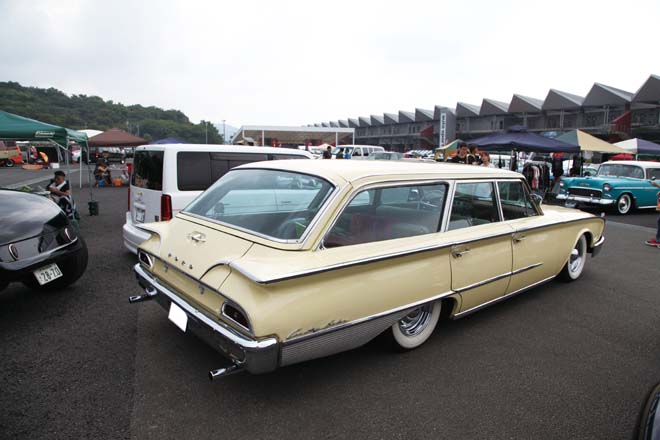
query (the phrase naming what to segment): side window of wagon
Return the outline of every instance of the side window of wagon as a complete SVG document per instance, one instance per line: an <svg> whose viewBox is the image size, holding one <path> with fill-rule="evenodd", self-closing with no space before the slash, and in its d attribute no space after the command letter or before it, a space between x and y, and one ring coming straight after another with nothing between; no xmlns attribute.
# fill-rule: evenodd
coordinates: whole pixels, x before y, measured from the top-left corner
<svg viewBox="0 0 660 440"><path fill-rule="evenodd" d="M660 168L657 168L653 169L648 169L647 171L648 175L648 179L651 180L655 178L656 180L660 180Z"/></svg>
<svg viewBox="0 0 660 440"><path fill-rule="evenodd" d="M448 229L453 230L474 226L496 222L500 221L495 196L494 186L492 182L470 182L468 183L457 183L454 195Z"/></svg>
<svg viewBox="0 0 660 440"><path fill-rule="evenodd" d="M533 216L538 214L528 193L525 189L521 181L501 181L497 183L498 187L504 220L509 220Z"/></svg>
<svg viewBox="0 0 660 440"><path fill-rule="evenodd" d="M359 244L434 233L438 231L441 223L444 204L447 192L447 185L443 183L427 185L406 185L383 188L375 188L363 191L357 194L343 211L330 231L325 238L323 243L324 247L328 248Z"/></svg>

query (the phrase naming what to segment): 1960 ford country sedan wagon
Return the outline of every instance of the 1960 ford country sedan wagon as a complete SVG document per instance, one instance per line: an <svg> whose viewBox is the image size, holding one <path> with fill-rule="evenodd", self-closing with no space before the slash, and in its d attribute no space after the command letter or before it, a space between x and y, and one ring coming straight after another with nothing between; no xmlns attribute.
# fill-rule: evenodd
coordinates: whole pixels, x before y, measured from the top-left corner
<svg viewBox="0 0 660 440"><path fill-rule="evenodd" d="M393 161L282 161L239 166L225 175L168 223L146 224L152 236L140 246L135 271L144 293L130 298L131 302L153 299L166 309L170 320L180 328L198 335L231 361L230 366L209 372L212 378L242 370L257 373L355 348L384 332L401 349L412 349L427 341L441 316L458 318L559 276L569 281L577 279L584 270L589 253L595 255L603 243L604 219L582 212L559 207L539 207L520 174L475 166Z"/></svg>
<svg viewBox="0 0 660 440"><path fill-rule="evenodd" d="M657 188L650 183L650 181L660 178L660 163L647 161L610 161L601 165L595 177L585 177L563 178L560 183L561 190L556 198L560 200L565 200L567 205L583 204L588 205L597 205L615 208L619 214L624 215L630 212L634 208L657 208Z"/></svg>

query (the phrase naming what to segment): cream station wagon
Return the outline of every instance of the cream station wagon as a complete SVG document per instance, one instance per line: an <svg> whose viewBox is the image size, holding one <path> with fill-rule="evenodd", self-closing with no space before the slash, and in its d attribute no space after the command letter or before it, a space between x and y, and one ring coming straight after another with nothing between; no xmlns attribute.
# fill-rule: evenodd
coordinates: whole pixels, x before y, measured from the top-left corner
<svg viewBox="0 0 660 440"><path fill-rule="evenodd" d="M143 225L152 236L139 247L138 262L134 269L145 293L130 298L131 303L153 299L166 309L170 320L184 331L197 334L231 361L230 366L209 372L211 379L243 370L258 373L355 348L385 332L400 349L417 348L430 337L440 317L458 318L559 276L569 282L580 277L590 253L595 256L603 243L604 219L577 210L537 205L520 173L473 166L395 161L291 161L253 163L233 169L168 222Z"/></svg>

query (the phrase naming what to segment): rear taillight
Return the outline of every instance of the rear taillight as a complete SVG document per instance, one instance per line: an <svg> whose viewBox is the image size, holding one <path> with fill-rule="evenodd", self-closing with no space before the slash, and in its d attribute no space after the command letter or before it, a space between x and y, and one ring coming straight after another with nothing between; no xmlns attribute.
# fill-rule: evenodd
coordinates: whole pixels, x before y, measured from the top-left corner
<svg viewBox="0 0 660 440"><path fill-rule="evenodd" d="M161 197L161 221L168 221L172 219L172 211L171 196L164 194Z"/></svg>

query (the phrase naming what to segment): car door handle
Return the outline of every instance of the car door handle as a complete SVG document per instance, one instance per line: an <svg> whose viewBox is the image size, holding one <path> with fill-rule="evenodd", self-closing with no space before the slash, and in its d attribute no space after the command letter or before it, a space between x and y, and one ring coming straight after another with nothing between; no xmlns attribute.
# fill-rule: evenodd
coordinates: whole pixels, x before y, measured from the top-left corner
<svg viewBox="0 0 660 440"><path fill-rule="evenodd" d="M464 249L456 249L452 250L452 256L455 258L459 258L466 254L470 252L470 249L466 248L462 248Z"/></svg>
<svg viewBox="0 0 660 440"><path fill-rule="evenodd" d="M526 239L526 236L522 235L514 235L513 237L513 241L516 243L518 243Z"/></svg>

